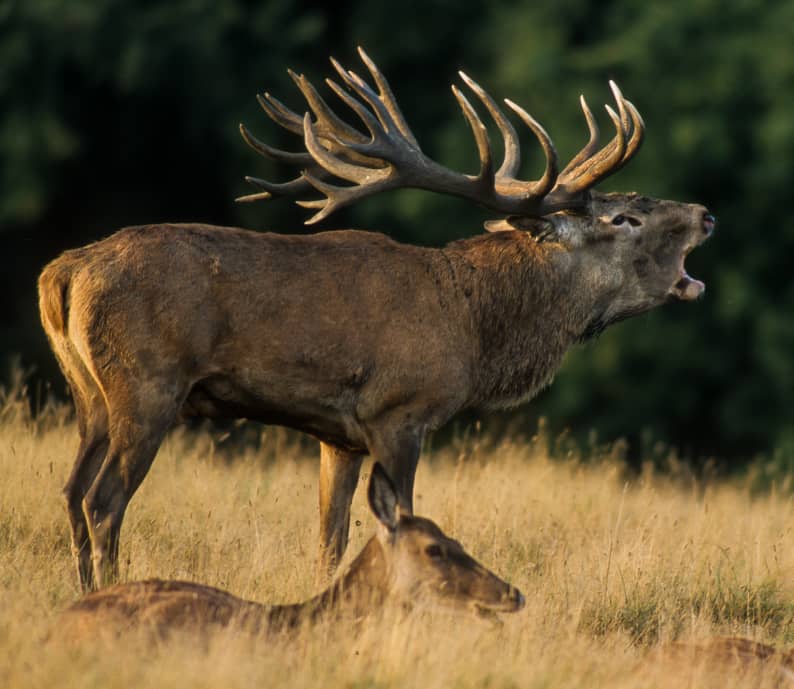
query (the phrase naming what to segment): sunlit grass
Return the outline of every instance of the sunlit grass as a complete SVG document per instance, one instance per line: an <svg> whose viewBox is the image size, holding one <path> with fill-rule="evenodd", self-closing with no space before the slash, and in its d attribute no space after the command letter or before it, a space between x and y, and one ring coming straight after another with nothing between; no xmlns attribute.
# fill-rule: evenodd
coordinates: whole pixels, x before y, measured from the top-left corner
<svg viewBox="0 0 794 689"><path fill-rule="evenodd" d="M75 647L41 640L57 627L57 613L79 596L69 548L67 522L60 494L77 446L77 433L67 409L55 406L34 418L18 396L6 391L0 409L0 687L318 687L576 687L697 686L689 667L665 668L644 660L650 649L670 640L734 633L782 647L794 642L794 504L787 494L753 491L750 480L702 483L690 476L631 475L609 451L587 462L549 460L545 440L488 442L474 436L428 453L421 462L417 480L417 512L433 519L487 566L520 588L528 598L526 608L496 627L481 621L437 612L371 620L357 636L350 628L327 624L301 633L296 639L261 641L223 636L205 644L186 636L161 647L131 643ZM314 560L318 536L317 449L297 443L280 430L268 429L258 444L217 443L217 433L177 431L169 437L127 513L122 537L121 574L125 580L153 577L190 579L225 588L243 597L275 602L302 600L314 592ZM367 464L354 503L349 562L375 528L364 501ZM742 676L727 672L720 686L745 686Z"/></svg>

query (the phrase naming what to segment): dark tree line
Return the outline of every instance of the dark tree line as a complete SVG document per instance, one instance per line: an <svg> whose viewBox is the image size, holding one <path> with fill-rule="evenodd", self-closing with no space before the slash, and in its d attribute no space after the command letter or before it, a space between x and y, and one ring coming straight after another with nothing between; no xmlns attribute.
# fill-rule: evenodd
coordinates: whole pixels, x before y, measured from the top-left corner
<svg viewBox="0 0 794 689"><path fill-rule="evenodd" d="M581 91L592 105L610 100L606 81L613 77L646 117L647 139L641 154L606 187L705 203L720 220L716 237L688 258L687 269L708 284L706 298L694 305L673 305L620 325L572 355L552 388L521 413L529 428L542 412L554 429L597 430L603 440L626 435L640 452L644 438L665 439L695 458L714 455L737 465L762 452L788 463L794 459L794 318L794 288L789 261L794 245L794 53L791 46L794 2L696 0L650 3L635 0L530 2L469 2L337 3L231 0L174 0L170 3L114 0L0 0L0 239L4 248L0 283L5 307L0 311L0 342L6 358L16 353L42 377L61 382L38 323L34 281L42 265L62 250L106 235L120 226L170 220L199 221L300 233L305 213L285 202L238 206L233 197L247 192L244 174L284 180L289 173L250 152L236 130L242 120L262 139L288 149L296 145L258 110L253 94L268 89L294 108L303 107L285 67L308 74L316 84L330 74L329 54L359 69L354 46L363 45L386 73L425 151L452 168L474 170L477 152L448 87L462 67L493 93L520 102L548 128L563 159L579 149L587 133L576 99ZM458 201L416 192L402 192L369 200L326 221L321 228L353 226L384 231L404 241L437 244L480 231L484 214ZM536 174L543 157L529 155L526 174ZM523 137L527 151L536 146L528 134Z"/></svg>

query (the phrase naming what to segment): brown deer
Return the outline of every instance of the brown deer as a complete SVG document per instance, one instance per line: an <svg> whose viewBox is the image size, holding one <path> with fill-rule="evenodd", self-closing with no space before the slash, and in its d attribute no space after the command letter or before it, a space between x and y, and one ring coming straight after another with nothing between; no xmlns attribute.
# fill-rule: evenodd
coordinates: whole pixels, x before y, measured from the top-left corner
<svg viewBox="0 0 794 689"><path fill-rule="evenodd" d="M304 76L293 76L312 110L301 117L267 94L259 100L272 120L301 136L306 151L293 154L268 147L241 127L245 139L260 153L304 168L299 177L282 185L250 179L265 190L242 200L320 193L324 198L297 202L319 211L309 223L368 195L398 187L416 187L462 196L505 216L485 224L491 233L433 248L401 245L380 234L349 230L294 237L210 226L162 224L127 228L102 241L67 252L46 266L39 279L41 320L73 393L81 440L73 471L64 489L80 581L85 589L103 585L115 577L120 529L127 505L146 474L169 427L189 417L243 417L302 430L320 439L320 572L332 572L346 548L350 505L364 454L382 462L396 482L403 510L411 512L415 470L424 436L464 409L511 407L529 399L550 382L568 349L616 322L674 300L694 300L705 287L685 272L684 257L713 231L714 219L704 207L630 194L599 194L591 188L626 164L639 149L645 127L639 113L612 83L618 112L607 106L617 134L601 149L596 121L582 98L591 140L560 172L554 146L543 128L516 103L505 101L537 138L546 155L546 170L537 182L516 179L521 159L515 127L485 91L465 74L460 75L494 120L504 139L505 159L495 171L485 126L462 92L452 87L480 149L480 171L474 176L455 173L422 154L383 75L361 50L376 88L334 63L349 92L330 79L329 86L362 119L367 135L339 119Z"/></svg>
<svg viewBox="0 0 794 689"><path fill-rule="evenodd" d="M729 676L767 673L776 680L775 686L789 686L794 684L794 649L780 651L769 645L739 637L713 637L695 641L679 641L666 644L653 651L642 663L636 674L647 674L652 667L666 671L670 668L692 672L697 672L701 675L716 678ZM757 681L752 684L757 687Z"/></svg>
<svg viewBox="0 0 794 689"><path fill-rule="evenodd" d="M470 557L458 542L450 538L431 520L401 512L395 487L379 463L375 463L368 488L369 506L378 521L378 530L344 574L328 589L314 598L300 604L267 606L238 598L222 590L190 582L154 580L116 585L88 594L65 611L59 623L59 636L70 639L95 638L104 634L114 636L137 628L163 636L176 629L207 633L225 627L256 634L278 633L323 620L351 619L358 620L374 612L386 603L410 607L427 605L470 611L486 616L519 610L525 604L522 594Z"/></svg>

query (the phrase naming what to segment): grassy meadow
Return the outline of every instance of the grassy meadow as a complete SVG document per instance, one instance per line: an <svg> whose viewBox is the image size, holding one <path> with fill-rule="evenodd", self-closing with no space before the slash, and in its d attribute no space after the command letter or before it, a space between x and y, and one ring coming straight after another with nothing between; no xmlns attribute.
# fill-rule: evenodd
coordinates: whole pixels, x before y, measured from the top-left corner
<svg viewBox="0 0 794 689"><path fill-rule="evenodd" d="M329 624L302 631L297 638L262 641L223 635L206 642L183 636L157 646L134 642L73 645L44 641L58 626L58 612L79 596L69 546L66 516L60 493L77 447L77 429L66 407L47 408L35 421L12 393L0 407L0 687L158 687L250 688L255 687L423 687L702 687L707 673L691 663L656 663L653 649L672 640L702 639L717 634L741 635L782 648L794 643L794 503L788 493L751 491L749 480L700 482L681 471L674 475L630 475L609 451L587 462L549 460L544 439L499 442L472 436L424 454L417 477L417 513L432 518L484 564L523 590L528 603L520 613L502 616L503 625L438 611L374 618L358 634ZM220 441L218 431L176 431L169 437L127 513L122 534L122 579L183 578L221 587L241 596L267 602L291 602L314 593L314 562L318 537L317 494L318 450L278 430L250 426L261 447ZM348 562L374 531L364 491L370 465L366 463L354 504ZM728 670L715 683L720 687L747 686L746 677ZM768 670L753 679L753 686L774 686L774 678Z"/></svg>

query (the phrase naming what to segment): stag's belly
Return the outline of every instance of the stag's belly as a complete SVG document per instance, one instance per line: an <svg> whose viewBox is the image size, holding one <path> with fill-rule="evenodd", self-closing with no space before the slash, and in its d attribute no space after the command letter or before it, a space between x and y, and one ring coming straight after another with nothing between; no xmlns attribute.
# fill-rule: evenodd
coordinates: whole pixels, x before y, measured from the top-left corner
<svg viewBox="0 0 794 689"><path fill-rule="evenodd" d="M283 426L308 433L322 441L348 451L367 452L363 434L353 415L345 411L343 403L324 403L318 400L293 394L270 394L266 391L250 388L227 376L211 376L197 382L191 389L182 407L180 416L182 420L197 417L232 419L243 418L258 421L266 424Z"/></svg>

